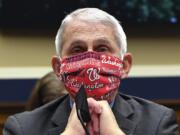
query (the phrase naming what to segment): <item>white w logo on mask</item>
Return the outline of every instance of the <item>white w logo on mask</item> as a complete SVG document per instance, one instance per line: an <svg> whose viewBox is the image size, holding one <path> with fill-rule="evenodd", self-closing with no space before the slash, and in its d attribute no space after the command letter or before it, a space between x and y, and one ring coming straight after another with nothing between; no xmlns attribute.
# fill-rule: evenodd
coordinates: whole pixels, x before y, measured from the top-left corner
<svg viewBox="0 0 180 135"><path fill-rule="evenodd" d="M100 68L96 69L97 68L89 68L88 70L87 68L87 73L89 76L89 80L93 82L94 81L100 79L99 72L100 72Z"/></svg>

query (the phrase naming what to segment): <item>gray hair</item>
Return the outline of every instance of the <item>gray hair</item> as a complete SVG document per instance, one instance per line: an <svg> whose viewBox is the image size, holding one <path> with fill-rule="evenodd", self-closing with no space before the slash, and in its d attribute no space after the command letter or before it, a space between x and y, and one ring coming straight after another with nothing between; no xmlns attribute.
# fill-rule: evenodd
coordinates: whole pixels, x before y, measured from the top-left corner
<svg viewBox="0 0 180 135"><path fill-rule="evenodd" d="M120 48L121 49L120 54L123 59L123 55L126 53L127 49L127 42L125 32L124 32L122 27L117 19L111 15L106 12L96 8L81 8L83 9L78 9L66 16L62 22L60 27L57 33L55 41L56 49L56 54L60 56L62 48L63 40L63 33L66 27L69 23L75 19L84 20L82 21L91 22L99 22L106 25L110 25L115 31L115 37L117 41L116 41Z"/></svg>

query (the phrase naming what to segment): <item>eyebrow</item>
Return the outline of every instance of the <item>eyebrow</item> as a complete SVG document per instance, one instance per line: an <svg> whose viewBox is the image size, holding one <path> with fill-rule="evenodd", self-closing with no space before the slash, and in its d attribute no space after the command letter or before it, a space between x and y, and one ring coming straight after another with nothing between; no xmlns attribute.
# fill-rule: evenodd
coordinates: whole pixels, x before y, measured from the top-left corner
<svg viewBox="0 0 180 135"><path fill-rule="evenodd" d="M77 40L76 40L72 42L71 41L70 47L74 46L75 45L85 45L87 43L84 41L79 39Z"/></svg>
<svg viewBox="0 0 180 135"><path fill-rule="evenodd" d="M93 42L93 44L97 45L95 44L104 44L110 46L111 44L111 43L106 37L102 37L98 39L95 39ZM70 43L70 48L72 48L72 47L80 45L81 46L85 46L86 45L86 41L84 41L80 39L77 39L73 41Z"/></svg>
<svg viewBox="0 0 180 135"><path fill-rule="evenodd" d="M103 44L111 45L110 41L106 38L103 37L103 38L95 40L94 42L93 40L93 44L100 44L98 43Z"/></svg>

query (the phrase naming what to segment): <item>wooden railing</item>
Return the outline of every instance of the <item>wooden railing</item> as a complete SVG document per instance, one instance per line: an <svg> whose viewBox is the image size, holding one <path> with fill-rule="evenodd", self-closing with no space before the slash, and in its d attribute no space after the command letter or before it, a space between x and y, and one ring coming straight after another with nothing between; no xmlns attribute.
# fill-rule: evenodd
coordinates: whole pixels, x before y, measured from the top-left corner
<svg viewBox="0 0 180 135"><path fill-rule="evenodd" d="M25 103L21 103L21 102L19 103L0 103L0 135L2 135L2 130L5 122L8 116L13 115L13 114L21 112L25 110ZM177 115L177 119L180 126L180 100L155 100L154 102L161 104L174 109L175 110ZM180 127L179 130L180 132Z"/></svg>

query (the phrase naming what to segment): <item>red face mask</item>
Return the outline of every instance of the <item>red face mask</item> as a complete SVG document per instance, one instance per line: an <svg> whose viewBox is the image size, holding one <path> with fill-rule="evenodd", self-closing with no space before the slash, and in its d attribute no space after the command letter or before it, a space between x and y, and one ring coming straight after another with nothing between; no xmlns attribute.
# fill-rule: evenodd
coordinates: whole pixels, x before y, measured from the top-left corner
<svg viewBox="0 0 180 135"><path fill-rule="evenodd" d="M81 53L81 54L66 58L61 61L60 74L60 80L62 80L63 81L66 88L69 92L73 99L80 88L82 84L84 86L88 97L92 97L97 100L106 100L109 102L111 102L117 91L119 87L122 73L122 67L123 65L121 59L113 56L95 52L84 52L86 53Z"/></svg>

